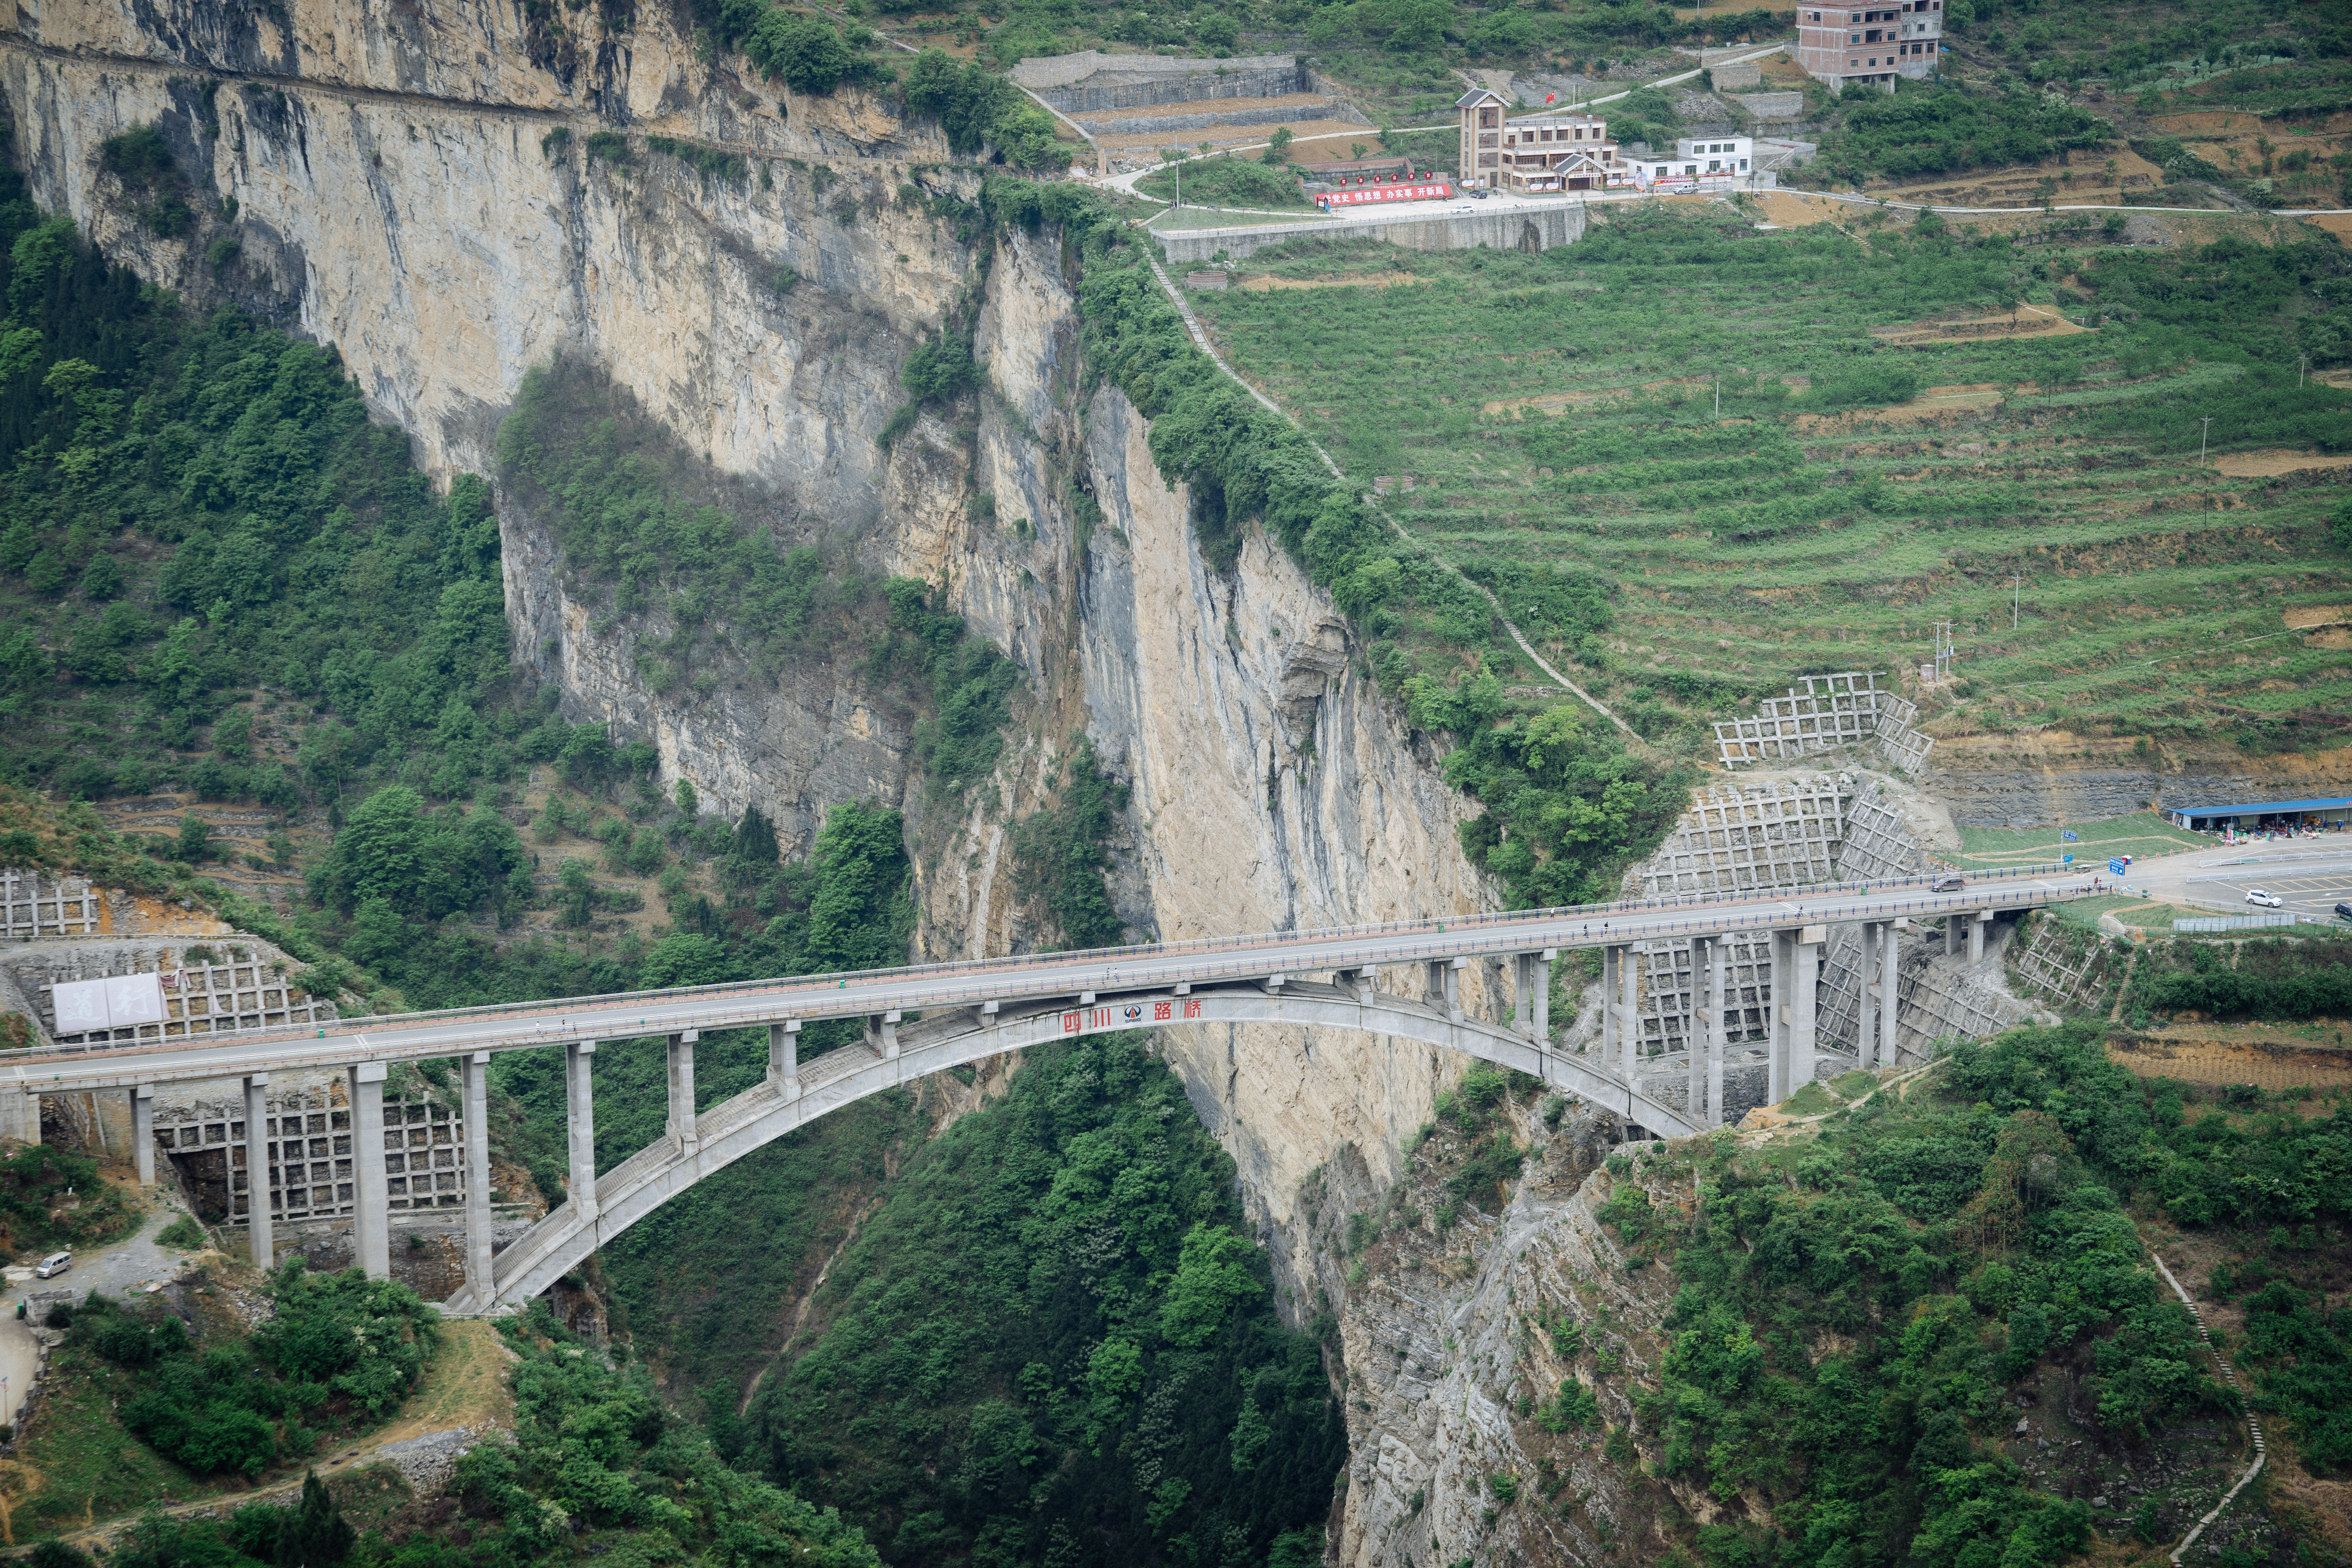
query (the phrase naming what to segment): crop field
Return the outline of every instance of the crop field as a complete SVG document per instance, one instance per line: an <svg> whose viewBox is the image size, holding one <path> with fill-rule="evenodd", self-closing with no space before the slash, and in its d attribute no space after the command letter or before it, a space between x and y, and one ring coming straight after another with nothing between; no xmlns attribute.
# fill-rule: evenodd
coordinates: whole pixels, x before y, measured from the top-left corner
<svg viewBox="0 0 2352 1568"><path fill-rule="evenodd" d="M1905 673L1930 733L1952 735L2050 726L2160 739L2223 733L2253 751L2340 743L2352 715L2352 532L2345 470L2300 464L2352 449L2352 394L2298 372L2352 362L2344 309L2352 269L2332 236L2289 229L2285 243L2137 248L2078 218L2024 236L1891 220L1885 213L1778 231L1723 203L1607 209L1581 242L1548 252L1414 253L1355 242L1300 240L1243 263L1234 289L1193 300L1239 371L1292 412L1415 541L1498 592L1530 638L1672 752L1703 754L1706 727L1805 672L1864 667ZM1474 615L1416 615L1410 605L1373 616L1382 672L1452 674L1479 661L1507 682L1543 679ZM1937 621L1954 622L1958 679L1918 691ZM1533 586L1567 572L1611 599L1599 621ZM1418 287L1250 288L1251 279L1337 281L1349 275L1412 275ZM2242 478L2200 460L2209 454L2269 453Z"/></svg>

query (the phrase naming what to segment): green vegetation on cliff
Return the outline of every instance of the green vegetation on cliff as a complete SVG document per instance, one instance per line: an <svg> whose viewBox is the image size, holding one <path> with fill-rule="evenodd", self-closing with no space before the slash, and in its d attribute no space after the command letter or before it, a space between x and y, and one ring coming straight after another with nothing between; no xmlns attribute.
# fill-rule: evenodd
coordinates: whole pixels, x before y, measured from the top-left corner
<svg viewBox="0 0 2352 1568"><path fill-rule="evenodd" d="M453 1486L469 1513L494 1527L463 1552L424 1546L422 1568L467 1562L503 1568L618 1551L624 1563L701 1562L718 1568L761 1568L784 1563L816 1568L868 1568L879 1561L861 1533L836 1514L724 1464L699 1428L669 1414L644 1369L608 1363L604 1351L582 1345L541 1309L500 1326L508 1344L521 1359L513 1374L518 1415L513 1440L484 1443L460 1459Z"/></svg>
<svg viewBox="0 0 2352 1568"><path fill-rule="evenodd" d="M1244 1235L1233 1170L1143 1037L1117 1036L1031 1052L1003 1102L971 1111L916 1152L832 1269L800 1342L766 1374L741 1433L742 1458L859 1521L895 1564L1055 1563L1259 1564L1285 1533L1307 1531L1316 1549L1347 1441L1314 1339L1284 1329L1275 1314L1265 1257Z"/></svg>
<svg viewBox="0 0 2352 1568"><path fill-rule="evenodd" d="M2305 1465L2321 1473L2348 1462L2341 1415L2325 1402L2345 1381L2344 1315L2328 1311L2352 1210L2352 1100L2320 1117L2307 1100L2267 1105L2259 1090L2201 1104L2182 1086L2137 1078L2107 1060L2095 1028L2070 1025L1958 1047L1927 1084L1822 1124L1817 1138L1747 1146L1725 1134L1668 1157L1671 1166L1695 1161L1701 1205L1691 1218L1653 1204L1625 1162L1603 1215L1639 1260L1670 1265L1678 1286L1658 1380L1633 1390L1644 1457L1661 1476L1764 1504L1733 1521L1685 1530L1686 1543L1712 1568L1906 1563L1927 1568L2053 1564L2085 1550L2095 1528L2147 1541L2177 1537L2228 1480L2235 1391L2219 1381L2192 1320L2149 1262L2143 1233L2179 1225L2262 1258L2247 1335L2259 1403L2287 1414ZM2130 1455L2153 1439L2198 1479L2130 1508L2093 1509L2090 1497L2122 1499Z"/></svg>

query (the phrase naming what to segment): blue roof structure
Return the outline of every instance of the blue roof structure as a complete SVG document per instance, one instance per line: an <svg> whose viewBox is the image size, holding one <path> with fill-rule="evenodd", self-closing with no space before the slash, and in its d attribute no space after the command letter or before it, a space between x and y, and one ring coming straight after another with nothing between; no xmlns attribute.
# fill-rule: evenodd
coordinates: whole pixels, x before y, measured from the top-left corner
<svg viewBox="0 0 2352 1568"><path fill-rule="evenodd" d="M2334 810L2352 809L2352 795L2315 799L2199 807L2167 807L2168 815L2183 817L2208 817L2304 814Z"/></svg>

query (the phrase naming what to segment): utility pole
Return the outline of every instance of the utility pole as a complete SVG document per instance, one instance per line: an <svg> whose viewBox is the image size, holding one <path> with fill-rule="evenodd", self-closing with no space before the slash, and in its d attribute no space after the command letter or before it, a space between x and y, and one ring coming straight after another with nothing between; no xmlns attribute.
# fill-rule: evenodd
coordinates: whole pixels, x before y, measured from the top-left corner
<svg viewBox="0 0 2352 1568"><path fill-rule="evenodd" d="M2018 630L2020 612L2021 602L2021 574L2012 574L2013 595L2012 616L2012 632Z"/></svg>
<svg viewBox="0 0 2352 1568"><path fill-rule="evenodd" d="M1935 681L1940 686L1950 679L1955 655L1952 633L1957 622L1937 620L1935 624Z"/></svg>
<svg viewBox="0 0 2352 1568"><path fill-rule="evenodd" d="M2299 360L2298 388L2302 388L2305 384L2307 373L2309 355L2301 353Z"/></svg>
<svg viewBox="0 0 2352 1568"><path fill-rule="evenodd" d="M2202 416L2201 421L2203 428L2200 433L2200 468L2207 466L2207 446L2210 436L2210 426L2212 421L2212 416Z"/></svg>
<svg viewBox="0 0 2352 1568"><path fill-rule="evenodd" d="M1714 405L1714 418L1719 423L1720 417L1720 377L1718 374L1715 379Z"/></svg>

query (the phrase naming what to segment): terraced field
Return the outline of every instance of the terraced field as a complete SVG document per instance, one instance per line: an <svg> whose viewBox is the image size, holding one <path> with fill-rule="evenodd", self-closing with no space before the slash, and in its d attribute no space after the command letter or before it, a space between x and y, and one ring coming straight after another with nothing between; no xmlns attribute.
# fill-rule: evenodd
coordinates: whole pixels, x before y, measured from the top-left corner
<svg viewBox="0 0 2352 1568"><path fill-rule="evenodd" d="M1411 535L1506 595L1536 566L1590 568L1614 595L1608 630L1514 603L1513 616L1669 749L1696 754L1709 717L1724 716L1801 672L1861 667L1908 671L1931 733L1954 734L2063 723L2084 732L2228 734L2254 750L2339 742L2352 714L2352 555L2329 535L2347 472L2302 461L2352 450L2352 392L2297 377L2297 353L2333 363L2332 306L2352 268L2326 236L2151 252L2079 227L2019 237L1885 222L1776 230L1721 204L1610 211L1581 243L1546 253L1437 253L1307 240L1250 259L1236 289L1194 300L1238 368L1298 417ZM1478 658L1507 679L1541 680L1486 628L1405 612L1377 627L1397 645L1377 656L1443 673ZM1916 690L1938 621L1954 622L1958 679ZM2243 476L2200 461L2200 437L2213 457L2263 452ZM1345 287L1349 276L1410 274L1421 287ZM1333 287L1253 289L1263 276Z"/></svg>

